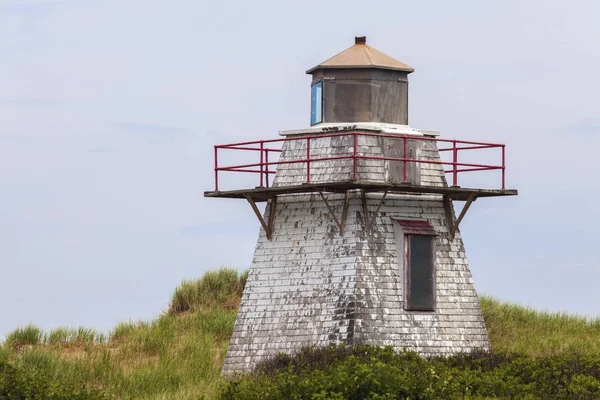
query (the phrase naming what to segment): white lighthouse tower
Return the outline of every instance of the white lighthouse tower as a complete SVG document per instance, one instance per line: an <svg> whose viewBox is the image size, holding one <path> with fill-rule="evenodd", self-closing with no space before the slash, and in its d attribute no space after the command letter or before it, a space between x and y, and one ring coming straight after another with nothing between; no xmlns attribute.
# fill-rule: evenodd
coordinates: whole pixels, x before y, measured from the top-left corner
<svg viewBox="0 0 600 400"><path fill-rule="evenodd" d="M215 190L204 193L208 197L247 199L261 223L260 233L224 366L224 373L249 370L258 362L279 352L291 353L303 346L335 343L385 345L416 351L424 355L435 355L489 348L489 342L458 226L474 200L485 197L515 195L517 191L504 188L504 145L439 138L438 132L413 129L408 124L408 76L414 69L366 45L366 37L357 37L353 46L307 71L312 76L311 97L311 128L280 132L281 138L215 146ZM497 188L467 188L459 186L459 176L485 171L498 177ZM256 179L248 188L225 190L218 185L222 175L235 172L249 174ZM496 164L463 163L464 153L477 151L497 152ZM222 153L252 153L257 161L236 165L221 165ZM465 202L460 215L456 218L452 204L457 201ZM257 209L258 202L267 202L264 215Z"/></svg>

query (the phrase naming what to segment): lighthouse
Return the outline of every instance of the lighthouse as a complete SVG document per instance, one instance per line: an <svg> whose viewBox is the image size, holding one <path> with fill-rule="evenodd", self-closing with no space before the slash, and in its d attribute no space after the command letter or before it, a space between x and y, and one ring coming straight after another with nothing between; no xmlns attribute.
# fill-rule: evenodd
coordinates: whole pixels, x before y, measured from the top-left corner
<svg viewBox="0 0 600 400"><path fill-rule="evenodd" d="M388 345L398 350L410 350L428 356L489 349L489 341L459 227L474 201L488 197L515 196L518 191L505 188L505 145L444 138L438 132L410 127L408 119L408 77L415 69L369 46L365 37L356 37L352 46L307 71L311 76L310 126L281 132L279 137L215 146L214 190L206 191L204 196L217 199L240 199L247 202L259 221L260 231L222 373L250 371L257 363L280 352L291 353L305 346L336 344ZM468 174L489 174L490 187L462 187L461 182ZM491 158L485 163L473 163L467 155L480 152ZM224 187L224 177L237 175L236 187Z"/></svg>

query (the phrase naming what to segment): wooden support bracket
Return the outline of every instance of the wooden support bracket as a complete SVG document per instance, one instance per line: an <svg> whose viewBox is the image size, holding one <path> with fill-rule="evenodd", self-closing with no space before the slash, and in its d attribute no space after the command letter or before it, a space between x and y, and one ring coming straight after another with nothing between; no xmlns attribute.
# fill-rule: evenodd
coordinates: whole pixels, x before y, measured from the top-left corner
<svg viewBox="0 0 600 400"><path fill-rule="evenodd" d="M269 231L271 235L268 239L270 240L274 232L274 223L276 215L277 196L273 196L270 202L270 206L268 222Z"/></svg>
<svg viewBox="0 0 600 400"><path fill-rule="evenodd" d="M379 212L379 211L387 195L388 191L386 190L383 194L383 195L380 200L377 207L376 206L375 215Z"/></svg>
<svg viewBox="0 0 600 400"><path fill-rule="evenodd" d="M277 199L277 197L273 196L270 201L270 208L269 213L268 222L265 221L257 206L255 202L249 194L245 193L244 196L247 200L251 206L254 212L262 226L265 231L267 239L271 241L273 232L275 215Z"/></svg>
<svg viewBox="0 0 600 400"><path fill-rule="evenodd" d="M375 210L374 214L372 218L370 218L366 198L366 193L363 189L362 194L362 203L367 233L370 234L372 231L372 226L377 215L387 195L388 191L384 191L382 196Z"/></svg>
<svg viewBox="0 0 600 400"><path fill-rule="evenodd" d="M459 225L463 219L472 203L474 201L478 198L475 193L471 193L468 198L456 221L454 221L453 216L453 211L451 202L451 198L447 195L444 195L443 199L445 212L448 226L450 234L450 240L454 240L456 232L458 231Z"/></svg>
<svg viewBox="0 0 600 400"><path fill-rule="evenodd" d="M337 218L332 208L329 204L326 197L323 195L322 191L318 191L320 195L337 225L338 225L340 236L343 236L346 222L349 202L349 191L345 191L345 197L344 201L342 214L341 221Z"/></svg>
<svg viewBox="0 0 600 400"><path fill-rule="evenodd" d="M383 194L376 208L372 218L370 218L367 204L366 199L366 195L365 191L362 191L362 200L363 210L365 217L365 221L367 233L371 234L373 224L376 217L387 195L388 191L386 189Z"/></svg>
<svg viewBox="0 0 600 400"><path fill-rule="evenodd" d="M365 226L367 235L368 234L372 233L371 232L370 218L369 217L365 190L361 190L361 196L363 211Z"/></svg>

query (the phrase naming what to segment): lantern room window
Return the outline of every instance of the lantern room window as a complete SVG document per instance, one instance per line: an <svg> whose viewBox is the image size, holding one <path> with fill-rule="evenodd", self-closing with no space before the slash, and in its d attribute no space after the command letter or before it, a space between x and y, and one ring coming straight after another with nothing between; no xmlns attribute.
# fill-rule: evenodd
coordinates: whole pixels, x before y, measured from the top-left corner
<svg viewBox="0 0 600 400"><path fill-rule="evenodd" d="M394 219L394 225L398 255L402 269L404 300L404 309L411 311L435 311L436 301L436 267L435 263L436 257L436 238L437 234L427 220L404 220Z"/></svg>
<svg viewBox="0 0 600 400"><path fill-rule="evenodd" d="M321 81L311 86L311 126L322 122L323 118L322 112L323 92L323 85Z"/></svg>

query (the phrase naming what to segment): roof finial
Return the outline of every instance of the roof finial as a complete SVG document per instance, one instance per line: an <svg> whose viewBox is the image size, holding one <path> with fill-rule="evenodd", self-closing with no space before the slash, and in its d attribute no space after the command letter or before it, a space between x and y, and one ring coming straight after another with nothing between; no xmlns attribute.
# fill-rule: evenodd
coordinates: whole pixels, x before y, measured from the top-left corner
<svg viewBox="0 0 600 400"><path fill-rule="evenodd" d="M356 36L355 39L355 44L366 44L366 36Z"/></svg>

